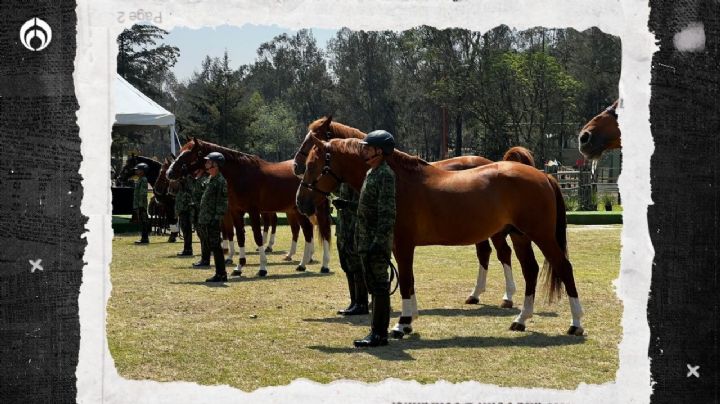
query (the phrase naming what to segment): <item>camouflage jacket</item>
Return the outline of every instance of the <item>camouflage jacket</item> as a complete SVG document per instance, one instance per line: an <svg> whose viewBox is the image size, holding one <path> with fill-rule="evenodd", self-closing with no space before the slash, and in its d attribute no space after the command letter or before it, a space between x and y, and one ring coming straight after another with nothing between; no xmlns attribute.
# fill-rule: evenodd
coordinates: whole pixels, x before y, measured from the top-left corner
<svg viewBox="0 0 720 404"><path fill-rule="evenodd" d="M197 208L200 206L201 201L207 182L209 178L206 173L200 177L193 180L193 185L191 189L191 202L194 207Z"/></svg>
<svg viewBox="0 0 720 404"><path fill-rule="evenodd" d="M344 209L338 209L337 213L336 234L339 242L347 243L349 244L354 243L354 237L357 214L358 202L359 194L346 183L342 183L338 189L337 194L338 198L350 202L350 206Z"/></svg>
<svg viewBox="0 0 720 404"><path fill-rule="evenodd" d="M134 189L133 198L133 209L147 208L148 200L147 202L148 186L148 182L147 178L143 175L136 181Z"/></svg>
<svg viewBox="0 0 720 404"><path fill-rule="evenodd" d="M179 188L175 196L175 210L177 214L191 211L193 203L192 196L193 198L193 192L197 182L195 179L189 176L185 176L179 180Z"/></svg>
<svg viewBox="0 0 720 404"><path fill-rule="evenodd" d="M369 170L360 192L358 204L356 229L355 234L356 243L358 252L367 252L374 243L388 248L388 252L392 249L393 235L396 213L395 174L384 160L378 167Z"/></svg>
<svg viewBox="0 0 720 404"><path fill-rule="evenodd" d="M211 177L207 180L206 187L203 193L199 208L198 219L198 224L209 224L214 222L221 223L228 207L228 201L227 184L222 174L219 173L213 177Z"/></svg>

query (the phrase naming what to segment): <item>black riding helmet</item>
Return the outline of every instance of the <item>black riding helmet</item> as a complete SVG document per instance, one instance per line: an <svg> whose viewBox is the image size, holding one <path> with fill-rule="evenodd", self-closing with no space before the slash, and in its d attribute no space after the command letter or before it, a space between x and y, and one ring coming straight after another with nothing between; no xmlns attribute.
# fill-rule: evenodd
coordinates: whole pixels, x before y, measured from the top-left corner
<svg viewBox="0 0 720 404"><path fill-rule="evenodd" d="M384 155L391 155L395 147L395 143L393 135L388 132L384 130L376 130L371 132L367 135L365 139L360 142L362 144L366 144L370 146L374 146L382 149Z"/></svg>
<svg viewBox="0 0 720 404"><path fill-rule="evenodd" d="M134 170L141 170L145 173L147 172L149 167L148 166L146 163L138 163L134 168Z"/></svg>
<svg viewBox="0 0 720 404"><path fill-rule="evenodd" d="M217 167L221 167L225 164L225 159L224 155L218 152L211 152L203 159L214 161L219 166Z"/></svg>

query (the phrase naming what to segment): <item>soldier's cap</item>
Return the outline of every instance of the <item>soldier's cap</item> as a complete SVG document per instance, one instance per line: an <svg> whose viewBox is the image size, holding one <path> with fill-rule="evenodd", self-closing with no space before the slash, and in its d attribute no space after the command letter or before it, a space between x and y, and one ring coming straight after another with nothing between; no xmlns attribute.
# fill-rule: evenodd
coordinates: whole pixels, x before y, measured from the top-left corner
<svg viewBox="0 0 720 404"><path fill-rule="evenodd" d="M148 169L149 168L147 164L145 163L138 163L134 168L134 170L141 170L144 172L146 172Z"/></svg>
<svg viewBox="0 0 720 404"><path fill-rule="evenodd" d="M218 152L212 152L203 158L206 160L209 160L214 161L220 166L224 165L225 159L224 155Z"/></svg>
<svg viewBox="0 0 720 404"><path fill-rule="evenodd" d="M364 140L361 140L360 143L365 145L374 146L382 149L384 154L391 154L395 146L394 136L388 132L384 130L376 130L369 133Z"/></svg>

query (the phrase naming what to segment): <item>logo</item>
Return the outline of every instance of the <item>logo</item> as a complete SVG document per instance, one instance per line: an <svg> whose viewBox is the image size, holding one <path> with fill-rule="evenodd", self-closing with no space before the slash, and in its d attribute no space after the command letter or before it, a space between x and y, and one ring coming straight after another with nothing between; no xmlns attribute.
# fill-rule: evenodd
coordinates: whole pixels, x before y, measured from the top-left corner
<svg viewBox="0 0 720 404"><path fill-rule="evenodd" d="M28 49L32 51L40 51L46 48L52 40L52 31L49 25L41 19L37 18L32 18L23 24L20 30L20 39L22 44Z"/></svg>

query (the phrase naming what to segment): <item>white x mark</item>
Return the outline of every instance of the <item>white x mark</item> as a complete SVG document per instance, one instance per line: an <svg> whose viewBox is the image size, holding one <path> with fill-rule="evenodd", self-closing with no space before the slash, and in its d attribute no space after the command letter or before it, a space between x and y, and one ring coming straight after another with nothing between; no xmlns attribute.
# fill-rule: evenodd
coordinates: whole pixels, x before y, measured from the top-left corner
<svg viewBox="0 0 720 404"><path fill-rule="evenodd" d="M687 364L687 367L689 370L686 377L689 377L694 376L698 378L700 377L699 373L698 369L699 371L700 366L693 366L689 364Z"/></svg>
<svg viewBox="0 0 720 404"><path fill-rule="evenodd" d="M40 265L43 259L37 259L36 261L30 260L29 261L29 262L32 266L31 272L33 273L37 270L43 271L45 269Z"/></svg>

